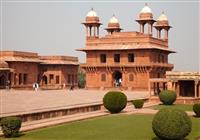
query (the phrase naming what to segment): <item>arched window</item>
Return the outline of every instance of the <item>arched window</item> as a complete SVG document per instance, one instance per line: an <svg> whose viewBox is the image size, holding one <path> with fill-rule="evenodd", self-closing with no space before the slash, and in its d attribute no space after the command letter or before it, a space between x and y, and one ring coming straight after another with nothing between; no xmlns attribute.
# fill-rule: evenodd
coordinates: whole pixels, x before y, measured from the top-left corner
<svg viewBox="0 0 200 140"><path fill-rule="evenodd" d="M101 74L101 81L106 81L106 74Z"/></svg>
<svg viewBox="0 0 200 140"><path fill-rule="evenodd" d="M129 81L134 81L134 77L133 74L129 74Z"/></svg>

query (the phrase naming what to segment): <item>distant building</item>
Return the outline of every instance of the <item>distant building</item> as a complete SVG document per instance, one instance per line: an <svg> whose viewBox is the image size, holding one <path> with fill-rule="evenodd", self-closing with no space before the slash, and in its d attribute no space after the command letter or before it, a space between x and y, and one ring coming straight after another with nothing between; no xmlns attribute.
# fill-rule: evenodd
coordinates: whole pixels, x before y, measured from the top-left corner
<svg viewBox="0 0 200 140"><path fill-rule="evenodd" d="M186 103L192 103L200 101L200 72L183 72L171 71L166 73L166 78L153 78L149 80L149 95L150 93L151 100L156 99L154 96L160 94L156 91L166 89L175 91L177 95L178 99L177 102Z"/></svg>
<svg viewBox="0 0 200 140"><path fill-rule="evenodd" d="M0 88L4 88L8 87L15 88L32 88L33 83L37 83L39 84L41 88L60 88L73 86L77 86L77 77L78 69L79 65L77 57L65 56L40 56L36 53L27 52L11 51L1 51L0 54Z"/></svg>
<svg viewBox="0 0 200 140"><path fill-rule="evenodd" d="M78 51L82 51L86 53L86 63L81 65L81 67L86 73L86 87L92 89L111 89L117 87L124 89L135 90L147 90L150 77L151 78L166 78L166 71L171 71L173 68L173 64L168 64L168 55L175 52L168 48L168 32L171 27L165 14L163 12L156 22L153 18L153 14L150 8L146 4L141 11L137 20L136 20L140 28L139 32L135 31L129 31L121 32L122 29L118 20L114 15L110 20L107 27L104 29L109 33L105 36L99 38L99 28L101 24L100 20L95 11L92 9L88 13L84 22L83 23L86 28L86 47L78 49ZM157 37L153 37L153 24L157 32Z"/></svg>

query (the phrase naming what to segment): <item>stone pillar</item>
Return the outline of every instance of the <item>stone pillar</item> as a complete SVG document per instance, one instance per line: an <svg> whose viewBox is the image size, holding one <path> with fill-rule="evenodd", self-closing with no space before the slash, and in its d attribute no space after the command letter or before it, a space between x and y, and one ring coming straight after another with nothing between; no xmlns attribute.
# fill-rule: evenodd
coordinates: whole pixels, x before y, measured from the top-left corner
<svg viewBox="0 0 200 140"><path fill-rule="evenodd" d="M97 37L99 37L99 27L97 27Z"/></svg>
<svg viewBox="0 0 200 140"><path fill-rule="evenodd" d="M148 23L148 34L151 34L151 25L152 24Z"/></svg>
<svg viewBox="0 0 200 140"><path fill-rule="evenodd" d="M194 97L197 98L197 91L198 81L194 81Z"/></svg>
<svg viewBox="0 0 200 140"><path fill-rule="evenodd" d="M151 82L149 80L148 85L149 97L151 97Z"/></svg>
<svg viewBox="0 0 200 140"><path fill-rule="evenodd" d="M153 94L155 97L156 88L156 84L157 83L153 82Z"/></svg>
<svg viewBox="0 0 200 140"><path fill-rule="evenodd" d="M142 33L142 24L138 24L140 25L140 33Z"/></svg>
<svg viewBox="0 0 200 140"><path fill-rule="evenodd" d="M89 30L89 34L91 38L92 32L92 27L90 25Z"/></svg>
<svg viewBox="0 0 200 140"><path fill-rule="evenodd" d="M161 30L157 30L157 38L160 39L161 37Z"/></svg>
<svg viewBox="0 0 200 140"><path fill-rule="evenodd" d="M19 74L16 73L15 81L16 80L15 82L17 86L18 84L19 86Z"/></svg>
<svg viewBox="0 0 200 140"><path fill-rule="evenodd" d="M176 82L176 92L178 98L180 95L180 87L179 82Z"/></svg>
<svg viewBox="0 0 200 140"><path fill-rule="evenodd" d="M96 37L96 27L93 27L94 31L93 30L94 34L94 37Z"/></svg>
<svg viewBox="0 0 200 140"><path fill-rule="evenodd" d="M13 87L14 85L14 73L11 73L11 80L10 78L11 82L10 80L11 84L10 86Z"/></svg>
<svg viewBox="0 0 200 140"><path fill-rule="evenodd" d="M164 39L167 40L168 40L168 30L165 29L164 31L165 31Z"/></svg>
<svg viewBox="0 0 200 140"><path fill-rule="evenodd" d="M86 37L88 37L88 27L86 27Z"/></svg>
<svg viewBox="0 0 200 140"><path fill-rule="evenodd" d="M142 33L144 33L144 24L142 24Z"/></svg>
<svg viewBox="0 0 200 140"><path fill-rule="evenodd" d="M150 30L152 36L153 34L153 25L151 23L151 27Z"/></svg>

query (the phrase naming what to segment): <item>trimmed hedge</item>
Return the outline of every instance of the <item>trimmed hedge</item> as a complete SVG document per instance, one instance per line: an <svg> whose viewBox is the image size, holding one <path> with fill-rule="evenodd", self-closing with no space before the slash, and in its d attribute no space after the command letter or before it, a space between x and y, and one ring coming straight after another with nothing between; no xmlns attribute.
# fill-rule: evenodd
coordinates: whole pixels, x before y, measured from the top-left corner
<svg viewBox="0 0 200 140"><path fill-rule="evenodd" d="M164 90L160 92L159 97L160 101L165 105L172 105L176 100L176 96L177 98L176 93L175 91L168 90Z"/></svg>
<svg viewBox="0 0 200 140"><path fill-rule="evenodd" d="M117 113L121 111L126 107L127 103L127 98L125 94L121 92L117 91L110 91L104 95L103 100L104 107L112 113Z"/></svg>
<svg viewBox="0 0 200 140"><path fill-rule="evenodd" d="M193 106L193 110L197 117L200 117L200 103L195 103Z"/></svg>
<svg viewBox="0 0 200 140"><path fill-rule="evenodd" d="M4 136L9 138L10 137L15 137L19 136L19 129L20 131L22 121L21 120L19 117L5 117L7 118L2 118L1 123L0 122L2 129L2 133L3 131Z"/></svg>
<svg viewBox="0 0 200 140"><path fill-rule="evenodd" d="M157 137L161 138L159 139L172 140L180 140L187 136L191 131L192 129L192 124L191 120L187 114L183 111L182 110L167 108L169 109L163 109L158 112L154 117L152 123L152 128Z"/></svg>
<svg viewBox="0 0 200 140"><path fill-rule="evenodd" d="M135 108L142 108L144 104L144 100L143 99L139 99L137 100L133 100L132 103L133 104Z"/></svg>

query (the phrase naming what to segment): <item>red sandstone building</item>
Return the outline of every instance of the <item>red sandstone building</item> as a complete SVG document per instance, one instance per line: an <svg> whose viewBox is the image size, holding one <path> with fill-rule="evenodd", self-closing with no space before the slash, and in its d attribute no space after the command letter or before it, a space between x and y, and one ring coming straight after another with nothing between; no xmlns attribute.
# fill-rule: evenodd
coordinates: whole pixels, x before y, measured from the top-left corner
<svg viewBox="0 0 200 140"><path fill-rule="evenodd" d="M83 24L85 25L86 29L86 47L77 50L86 52L86 63L80 66L85 70L86 74L86 87L89 88L103 89L107 89L119 86L124 89L135 90L147 90L148 88L149 79L154 78L165 78L166 71L170 71L173 69L173 65L168 63L168 55L175 51L170 50L168 46L168 32L171 27L165 14L163 12L160 16L156 22L153 18L153 14L150 8L146 4L139 14L138 19L135 20L139 25L139 31L131 31L121 32L120 24L115 16L112 17L109 22L107 27L104 29L107 31L107 35L100 37L99 34L99 27L102 25L99 18L94 10L89 11ZM153 36L153 27L156 29L157 33L156 37Z"/></svg>
<svg viewBox="0 0 200 140"><path fill-rule="evenodd" d="M1 61L0 62L0 88L7 88L5 87L9 85L12 88L32 88L33 83L39 83L40 87L49 89L50 88L63 88L71 86L77 86L77 76L79 64L78 63L78 58L76 57L64 56L40 56L36 53L25 52L13 51L1 51L0 54Z"/></svg>

